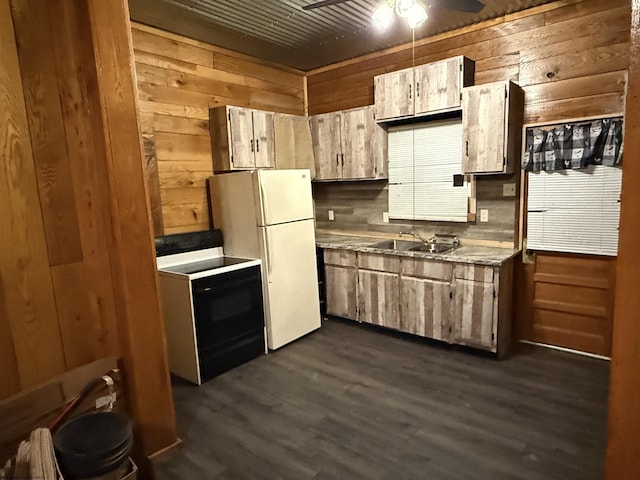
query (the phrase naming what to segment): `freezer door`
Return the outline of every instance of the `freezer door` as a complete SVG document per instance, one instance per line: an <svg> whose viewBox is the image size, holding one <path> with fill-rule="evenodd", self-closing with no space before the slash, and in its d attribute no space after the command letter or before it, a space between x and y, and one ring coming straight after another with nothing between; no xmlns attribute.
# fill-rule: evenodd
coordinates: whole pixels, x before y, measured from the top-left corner
<svg viewBox="0 0 640 480"><path fill-rule="evenodd" d="M320 327L320 319L317 268L316 264L314 226L313 219L265 227L260 227L263 250L263 274L265 309L268 343L269 349L276 349Z"/></svg>
<svg viewBox="0 0 640 480"><path fill-rule="evenodd" d="M258 170L256 174L258 191L256 196L259 200L258 215L258 226L274 225L294 221L314 218L310 176L310 171L306 169L298 169L296 170Z"/></svg>

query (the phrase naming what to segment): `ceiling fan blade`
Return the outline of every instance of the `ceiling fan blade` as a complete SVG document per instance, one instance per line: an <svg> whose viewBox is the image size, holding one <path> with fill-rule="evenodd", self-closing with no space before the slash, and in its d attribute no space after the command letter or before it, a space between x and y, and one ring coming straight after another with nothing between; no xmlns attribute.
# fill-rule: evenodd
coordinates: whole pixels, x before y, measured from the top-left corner
<svg viewBox="0 0 640 480"><path fill-rule="evenodd" d="M477 0L433 0L433 5L435 5L452 10L470 13L477 13L481 11L485 6L483 3Z"/></svg>
<svg viewBox="0 0 640 480"><path fill-rule="evenodd" d="M352 0L326 0L308 5L303 6L302 9L305 10L311 10L324 7L338 4L345 3Z"/></svg>

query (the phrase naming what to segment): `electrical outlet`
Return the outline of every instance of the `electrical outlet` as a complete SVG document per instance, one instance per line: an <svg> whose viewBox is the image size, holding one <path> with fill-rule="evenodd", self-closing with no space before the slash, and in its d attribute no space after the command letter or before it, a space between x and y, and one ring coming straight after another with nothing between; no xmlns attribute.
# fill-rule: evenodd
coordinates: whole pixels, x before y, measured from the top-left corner
<svg viewBox="0 0 640 480"><path fill-rule="evenodd" d="M334 211L332 210L328 210L328 219L329 221L333 221L335 220Z"/></svg>
<svg viewBox="0 0 640 480"><path fill-rule="evenodd" d="M507 184L503 184L503 197L512 197L516 196L516 184L514 183L509 183Z"/></svg>
<svg viewBox="0 0 640 480"><path fill-rule="evenodd" d="M480 222L488 222L489 220L489 214L487 209L480 209Z"/></svg>
<svg viewBox="0 0 640 480"><path fill-rule="evenodd" d="M382 219L383 223L389 223L389 216L388 212L383 212L382 215Z"/></svg>

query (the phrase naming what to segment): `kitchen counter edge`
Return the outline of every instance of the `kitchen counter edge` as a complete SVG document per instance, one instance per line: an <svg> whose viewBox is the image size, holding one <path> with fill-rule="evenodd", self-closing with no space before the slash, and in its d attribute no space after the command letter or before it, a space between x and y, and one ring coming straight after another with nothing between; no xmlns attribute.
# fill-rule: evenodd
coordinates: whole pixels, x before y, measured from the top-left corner
<svg viewBox="0 0 640 480"><path fill-rule="evenodd" d="M470 245L462 245L454 250L440 254L400 250L383 249L371 247L370 245L379 242L380 238L370 237L359 237L344 235L335 235L317 234L316 239L316 246L325 249L340 249L405 257L420 258L459 263L465 263L495 266L499 266L518 255L521 250L516 249L489 247Z"/></svg>

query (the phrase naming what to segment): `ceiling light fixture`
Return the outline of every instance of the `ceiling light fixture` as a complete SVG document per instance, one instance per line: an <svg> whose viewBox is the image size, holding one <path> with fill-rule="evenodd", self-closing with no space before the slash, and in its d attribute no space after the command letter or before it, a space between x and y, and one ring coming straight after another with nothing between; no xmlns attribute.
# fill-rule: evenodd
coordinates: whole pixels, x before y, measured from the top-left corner
<svg viewBox="0 0 640 480"><path fill-rule="evenodd" d="M388 28L393 18L394 11L400 17L406 20L411 29L415 29L425 21L427 20L428 16L426 9L416 0L388 0L377 8L371 17L374 22L379 28L384 29Z"/></svg>

